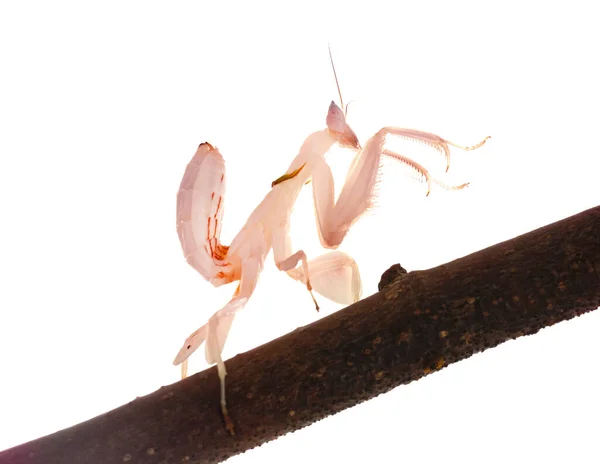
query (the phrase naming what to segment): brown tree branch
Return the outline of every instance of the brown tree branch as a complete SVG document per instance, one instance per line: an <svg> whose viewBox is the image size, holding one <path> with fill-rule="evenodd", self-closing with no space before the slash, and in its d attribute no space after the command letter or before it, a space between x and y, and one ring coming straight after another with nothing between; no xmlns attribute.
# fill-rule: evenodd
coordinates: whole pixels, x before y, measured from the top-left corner
<svg viewBox="0 0 600 464"><path fill-rule="evenodd" d="M237 436L231 437L223 426L219 405L219 384L215 368L206 370L84 423L0 453L0 463L107 463L120 462L143 463L215 463L309 424L510 339L535 333L542 328L598 308L600 304L600 206L430 270L406 273L397 265L384 274L380 292L332 315L227 361L229 410L237 430Z"/></svg>

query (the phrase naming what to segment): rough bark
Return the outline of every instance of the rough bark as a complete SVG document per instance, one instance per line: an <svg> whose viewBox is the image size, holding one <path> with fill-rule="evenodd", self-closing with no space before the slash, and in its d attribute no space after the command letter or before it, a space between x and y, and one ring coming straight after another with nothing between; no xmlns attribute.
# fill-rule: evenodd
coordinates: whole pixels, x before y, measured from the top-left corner
<svg viewBox="0 0 600 464"><path fill-rule="evenodd" d="M227 361L229 410L238 434L233 438L224 429L219 406L219 385L215 368L206 370L84 423L0 453L0 463L106 463L111 462L152 463L215 463L385 392L399 385L413 381L481 351L517 337L536 333L542 328L598 308L600 304L600 206L569 218L432 269L407 273L398 264L383 275L380 292L332 315Z"/></svg>

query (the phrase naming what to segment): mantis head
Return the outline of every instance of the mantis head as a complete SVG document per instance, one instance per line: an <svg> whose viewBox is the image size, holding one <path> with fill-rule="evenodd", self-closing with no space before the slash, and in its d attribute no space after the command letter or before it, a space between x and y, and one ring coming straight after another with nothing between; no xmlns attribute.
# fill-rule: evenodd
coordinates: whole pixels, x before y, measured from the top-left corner
<svg viewBox="0 0 600 464"><path fill-rule="evenodd" d="M329 107L326 122L329 134L344 148L360 149L360 145L357 136L346 122L346 113L332 101ZM331 48L328 46L331 64L342 108L344 108L342 96L331 52ZM347 104L345 109L347 112Z"/></svg>
<svg viewBox="0 0 600 464"><path fill-rule="evenodd" d="M329 108L326 120L327 127L329 132L332 136L342 147L356 149L360 149L360 144L356 135L354 132L346 122L344 112L332 101Z"/></svg>

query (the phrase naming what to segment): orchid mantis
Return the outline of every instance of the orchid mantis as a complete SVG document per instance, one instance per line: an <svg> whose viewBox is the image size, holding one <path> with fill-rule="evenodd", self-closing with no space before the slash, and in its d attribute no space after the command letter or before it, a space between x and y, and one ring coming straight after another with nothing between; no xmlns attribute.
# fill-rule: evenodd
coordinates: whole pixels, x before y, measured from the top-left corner
<svg viewBox="0 0 600 464"><path fill-rule="evenodd" d="M266 257L272 248L276 266L295 279L303 282L308 290L317 309L318 305L312 293L313 289L327 298L342 304L349 304L359 300L361 293L361 280L357 265L351 257L340 251L329 252L309 262L303 250L293 251L289 234L289 222L293 206L302 186L310 179L315 149L321 149L321 144L330 137L324 133L308 138L288 175L273 186L264 199L253 212L244 226L228 247L219 242L224 205L225 169L223 158L217 149L208 143L201 144L185 172L177 198L177 230L187 262L216 287L234 281L240 281L232 299L212 316L207 323L189 336L174 360L175 365L182 364L182 377L186 375L186 360L202 343L206 343L205 353L208 364L216 363L221 384L221 406L227 429L233 434L233 426L227 411L225 395L225 380L226 372L221 353L236 312L243 308L255 288ZM302 266L296 269L298 262Z"/></svg>
<svg viewBox="0 0 600 464"><path fill-rule="evenodd" d="M189 336L174 360L175 365L182 365L182 377L187 376L187 358L204 343L206 360L210 364L216 363L221 387L221 408L227 429L233 434L235 429L227 411L225 388L226 369L221 354L236 313L244 307L254 290L268 253L272 250L277 268L305 285L318 309L312 290L337 303L348 304L358 301L361 294L361 280L357 265L351 257L340 251L332 251L309 261L303 250L293 250L289 234L290 217L298 195L303 186L312 180L315 213L320 241L325 248L334 249L338 247L354 223L371 207L382 155L389 156L410 166L424 177L428 185L428 195L433 183L449 189L460 189L468 184L450 187L432 178L425 168L407 157L385 148L386 136L397 136L425 143L445 155L448 169L450 158L450 145L467 151L479 148L489 137L472 147L460 146L431 133L385 126L361 146L356 135L347 123L345 112L332 101L326 119L326 128L308 136L284 175L274 181L270 190L228 247L220 241L224 204L225 182L225 162L218 149L206 141L200 145L185 171L177 197L177 230L187 262L216 287L231 282L240 281L231 300L211 316L207 323ZM356 154L339 196L335 202L333 176L324 156L334 144L354 150Z"/></svg>

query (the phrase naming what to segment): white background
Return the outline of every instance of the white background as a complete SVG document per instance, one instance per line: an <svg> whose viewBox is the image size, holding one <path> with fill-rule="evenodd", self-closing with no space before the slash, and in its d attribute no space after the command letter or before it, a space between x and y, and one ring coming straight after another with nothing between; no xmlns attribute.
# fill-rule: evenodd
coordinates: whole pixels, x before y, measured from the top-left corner
<svg viewBox="0 0 600 464"><path fill-rule="evenodd" d="M411 144L399 145L447 182L472 182L467 191L447 192L438 188L426 199L425 188L394 162L385 162L377 209L356 225L341 248L355 257L363 274L364 296L374 293L381 273L397 261L409 270L430 268L600 204L598 130L600 125L597 12L591 2L360 2L241 3L209 2L38 2L3 2L0 8L0 450L83 421L178 380L179 370L170 364L184 339L229 299L234 287L214 289L184 262L175 230L175 197L185 166L202 140L217 145L226 158L228 179L223 240L228 243L270 187L270 182L284 172L308 133L323 128L329 101L338 99L326 48L330 41L345 101L352 100L348 120L363 142L384 124L420 128L468 146L491 134L491 142L476 152L453 151L453 163L446 177L442 157ZM236 458L230 462L463 462L598 462L598 365L600 314L593 313L503 345ZM228 358L318 318L303 287L277 271L269 259L254 296L235 322L224 354ZM300 196L292 223L294 246L314 256L320 253L308 186ZM339 150L327 158L342 180L351 155ZM321 297L322 316L340 308ZM206 368L200 353L191 359L193 372Z"/></svg>

